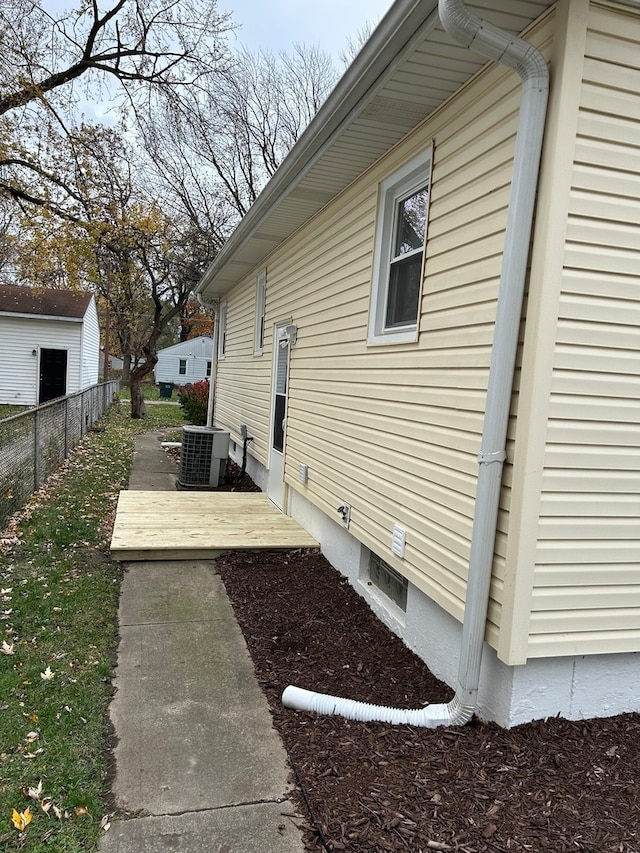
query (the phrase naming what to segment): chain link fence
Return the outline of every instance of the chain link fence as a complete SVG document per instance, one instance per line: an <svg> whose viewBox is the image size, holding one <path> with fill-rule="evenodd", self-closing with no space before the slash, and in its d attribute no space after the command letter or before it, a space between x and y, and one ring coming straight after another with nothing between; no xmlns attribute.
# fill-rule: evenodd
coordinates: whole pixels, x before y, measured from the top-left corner
<svg viewBox="0 0 640 853"><path fill-rule="evenodd" d="M0 532L4 527L7 519L21 507L27 499L60 464L92 425L97 421L113 402L120 385L119 380L113 380L0 420Z"/></svg>

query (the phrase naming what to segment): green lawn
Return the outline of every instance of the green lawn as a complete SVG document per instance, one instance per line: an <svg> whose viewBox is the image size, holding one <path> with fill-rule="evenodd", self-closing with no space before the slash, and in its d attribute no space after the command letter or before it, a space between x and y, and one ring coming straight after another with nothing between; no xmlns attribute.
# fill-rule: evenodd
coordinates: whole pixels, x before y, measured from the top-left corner
<svg viewBox="0 0 640 853"><path fill-rule="evenodd" d="M159 400L160 396L159 387L152 382L145 382L142 387L144 399L147 400ZM121 400L130 400L130 387L122 387L122 388L119 394ZM175 400L175 388L173 394L173 400Z"/></svg>
<svg viewBox="0 0 640 853"><path fill-rule="evenodd" d="M10 404L0 404L0 420L11 416L12 415L25 411L30 407L26 406L21 406Z"/></svg>
<svg viewBox="0 0 640 853"><path fill-rule="evenodd" d="M107 766L106 758L107 714L117 639L117 608L121 571L107 556L117 494L128 482L135 434L150 428L180 426L184 420L178 406L150 405L146 421L132 421L125 402L115 405L103 419L104 431L91 431L58 471L30 501L15 524L5 531L0 551L0 851L88 851L96 849L103 819L107 819L105 798Z"/></svg>

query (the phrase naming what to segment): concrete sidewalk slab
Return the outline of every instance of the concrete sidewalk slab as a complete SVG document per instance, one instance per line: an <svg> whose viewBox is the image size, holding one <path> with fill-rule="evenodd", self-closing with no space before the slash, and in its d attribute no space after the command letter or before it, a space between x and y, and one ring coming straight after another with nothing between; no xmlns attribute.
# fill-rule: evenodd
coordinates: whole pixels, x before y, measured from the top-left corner
<svg viewBox="0 0 640 853"><path fill-rule="evenodd" d="M248 650L213 560L126 562L119 609L120 641L114 684L116 691L110 710L116 736L114 794L117 806L124 812L145 814L128 820L113 820L110 830L100 838L100 853L151 853L169 851L188 853L301 853L304 849L300 827L305 823L288 799L291 787L285 749L273 727L266 700L257 683ZM156 488L166 489L164 476L175 476L175 468L166 458L157 435L149 434L137 438L132 482L142 484L149 476L138 468L148 465Z"/></svg>
<svg viewBox="0 0 640 853"><path fill-rule="evenodd" d="M128 486L128 490L171 490L176 489L177 474L175 464L161 448L162 435L157 432L149 432L136 437L132 468Z"/></svg>
<svg viewBox="0 0 640 853"><path fill-rule="evenodd" d="M101 850L105 853L165 853L172 851L195 853L298 853L302 850L295 818L291 818L292 810L285 804L273 804L268 803L249 807L243 806L180 816L138 818L115 824L104 838Z"/></svg>
<svg viewBox="0 0 640 853"><path fill-rule="evenodd" d="M121 638L111 715L119 740L115 752L117 772L114 787L115 799L130 811L144 810L156 815L199 810L240 803L285 799L289 788L284 750L275 732L244 641L219 578L204 562L176 572L175 565L167 564L162 569L143 563L128 564L123 583L120 629ZM146 591L153 584L155 604L147 600ZM174 600L177 614L167 613L167 606ZM184 577L191 572L187 592ZM203 620L203 601L209 611Z"/></svg>

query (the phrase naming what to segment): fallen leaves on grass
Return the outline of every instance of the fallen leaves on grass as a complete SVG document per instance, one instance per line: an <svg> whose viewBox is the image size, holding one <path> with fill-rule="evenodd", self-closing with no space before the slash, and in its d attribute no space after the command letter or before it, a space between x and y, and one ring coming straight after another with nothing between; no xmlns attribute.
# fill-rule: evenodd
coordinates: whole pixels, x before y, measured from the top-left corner
<svg viewBox="0 0 640 853"><path fill-rule="evenodd" d="M52 813L56 819L61 820L63 815L62 809L54 803L50 797L44 795L42 779L39 781L36 787L31 786L21 790L24 795L37 802L44 813L48 816ZM70 816L66 811L63 816L68 817Z"/></svg>

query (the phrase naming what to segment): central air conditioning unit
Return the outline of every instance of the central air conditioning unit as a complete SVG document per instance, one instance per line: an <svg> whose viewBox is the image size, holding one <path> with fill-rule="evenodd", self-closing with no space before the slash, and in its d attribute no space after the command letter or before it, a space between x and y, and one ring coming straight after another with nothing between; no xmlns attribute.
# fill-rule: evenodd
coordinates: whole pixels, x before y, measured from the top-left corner
<svg viewBox="0 0 640 853"><path fill-rule="evenodd" d="M219 428L199 426L184 426L183 430L178 485L184 488L199 488L217 487L224 481L229 451L230 433Z"/></svg>

